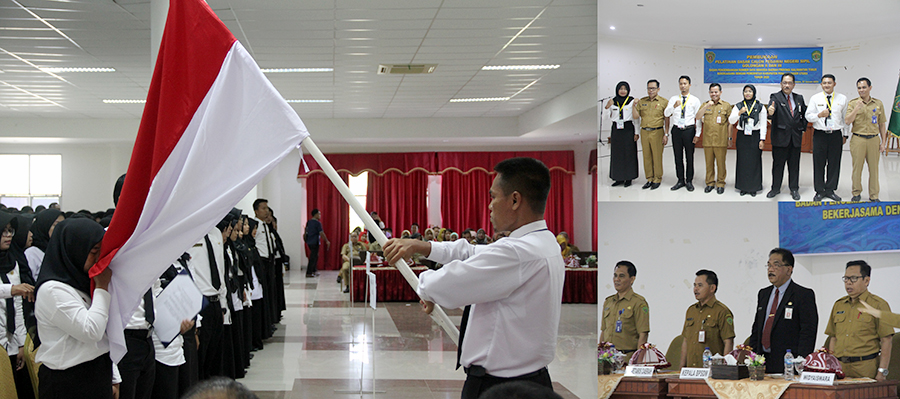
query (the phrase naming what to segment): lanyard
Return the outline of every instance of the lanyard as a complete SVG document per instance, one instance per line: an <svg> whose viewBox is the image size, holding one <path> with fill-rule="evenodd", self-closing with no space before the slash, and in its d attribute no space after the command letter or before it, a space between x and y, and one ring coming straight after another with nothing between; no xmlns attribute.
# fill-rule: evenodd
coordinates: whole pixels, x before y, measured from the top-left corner
<svg viewBox="0 0 900 399"><path fill-rule="evenodd" d="M624 119L623 107L627 104L628 100L629 97L625 97L625 99L622 104L617 103L615 100L613 100L619 111L619 114L620 118Z"/></svg>

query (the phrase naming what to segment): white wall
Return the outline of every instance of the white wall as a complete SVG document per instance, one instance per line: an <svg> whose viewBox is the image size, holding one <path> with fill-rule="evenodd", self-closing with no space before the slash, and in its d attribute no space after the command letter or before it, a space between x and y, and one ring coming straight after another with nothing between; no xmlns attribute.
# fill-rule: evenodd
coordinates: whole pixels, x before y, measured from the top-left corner
<svg viewBox="0 0 900 399"><path fill-rule="evenodd" d="M691 286L697 270L708 269L716 272L720 281L717 297L734 312L736 342L743 342L750 334L758 290L769 285L766 275L767 252L778 245L777 203L752 203L606 202L600 204L599 227L599 300L615 293L611 280L613 266L617 261L626 259L635 263L639 272L633 289L648 300L651 310L651 324L650 341L665 350L673 338L681 333L684 313L694 301ZM900 293L895 289L900 273L900 256L896 253L877 254L865 254L802 256L796 258L793 277L798 284L811 288L816 292L820 320L817 346L824 342L824 329L832 304L845 293L840 278L847 260L864 259L873 266L873 279L869 290L900 308Z"/></svg>

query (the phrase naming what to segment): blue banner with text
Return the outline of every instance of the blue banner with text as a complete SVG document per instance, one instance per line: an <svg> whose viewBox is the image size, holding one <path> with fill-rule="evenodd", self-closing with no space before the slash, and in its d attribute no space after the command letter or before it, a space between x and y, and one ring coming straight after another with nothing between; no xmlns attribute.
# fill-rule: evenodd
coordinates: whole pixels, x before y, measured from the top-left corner
<svg viewBox="0 0 900 399"><path fill-rule="evenodd" d="M822 74L822 47L807 47L805 48L755 48L733 49L704 49L704 83L720 83L751 84L780 83L782 74L789 72L795 75L795 82L799 84L808 83L816 84L820 83Z"/></svg>
<svg viewBox="0 0 900 399"><path fill-rule="evenodd" d="M883 202L879 203L865 202L856 203L842 202L779 202L779 246L790 250L797 254L815 254L882 251L900 251L900 202Z"/></svg>

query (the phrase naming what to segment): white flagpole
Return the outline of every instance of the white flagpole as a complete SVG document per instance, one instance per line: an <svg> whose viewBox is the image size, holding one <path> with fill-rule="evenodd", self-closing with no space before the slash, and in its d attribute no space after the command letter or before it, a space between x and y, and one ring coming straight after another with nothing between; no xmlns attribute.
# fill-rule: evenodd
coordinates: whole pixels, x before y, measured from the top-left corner
<svg viewBox="0 0 900 399"><path fill-rule="evenodd" d="M317 162L324 172L351 207L365 224L367 230L375 237L377 242L383 246L386 244L387 238L383 232L359 202L324 155L308 135L301 143L309 152ZM454 343L458 343L459 331L439 305L435 304L431 317L448 335ZM414 290L417 290L418 278L403 259L394 264L402 275Z"/></svg>

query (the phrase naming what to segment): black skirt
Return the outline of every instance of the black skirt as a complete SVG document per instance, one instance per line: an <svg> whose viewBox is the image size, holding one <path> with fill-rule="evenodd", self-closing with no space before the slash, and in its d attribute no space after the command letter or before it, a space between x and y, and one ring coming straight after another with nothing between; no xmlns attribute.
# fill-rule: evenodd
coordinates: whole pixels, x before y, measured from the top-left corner
<svg viewBox="0 0 900 399"><path fill-rule="evenodd" d="M38 372L39 380L39 393L40 399L94 398L101 399L112 399L112 362L107 352L94 359L63 370L53 370L42 364Z"/></svg>
<svg viewBox="0 0 900 399"><path fill-rule="evenodd" d="M736 175L735 186L738 190L746 192L757 192L762 190L762 152L759 148L760 130L754 130L751 135L745 135L741 129L737 133L736 143L737 155L735 171Z"/></svg>
<svg viewBox="0 0 900 399"><path fill-rule="evenodd" d="M638 167L637 142L634 140L635 130L633 122L626 121L623 129L617 129L614 122L611 129L611 136L610 144L611 148L610 165L610 179L617 181L632 180L638 178Z"/></svg>

